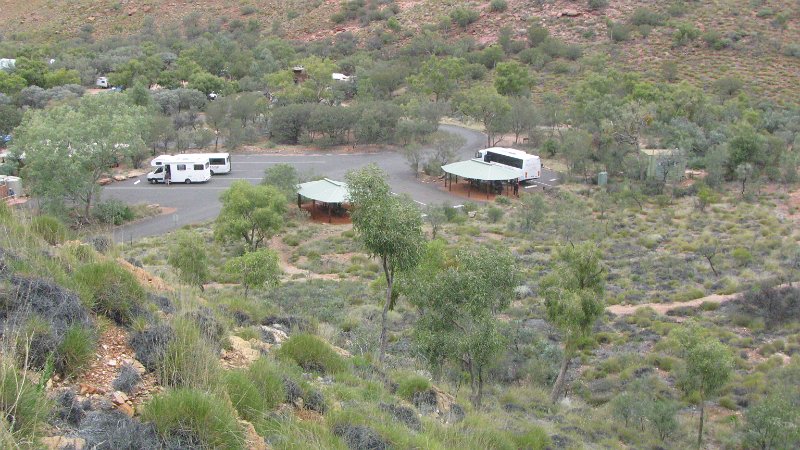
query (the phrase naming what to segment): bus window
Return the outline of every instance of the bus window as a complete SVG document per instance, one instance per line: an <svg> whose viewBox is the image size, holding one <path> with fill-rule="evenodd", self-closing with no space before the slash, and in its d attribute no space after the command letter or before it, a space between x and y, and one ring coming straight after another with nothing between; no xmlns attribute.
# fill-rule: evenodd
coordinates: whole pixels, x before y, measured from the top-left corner
<svg viewBox="0 0 800 450"><path fill-rule="evenodd" d="M226 162L224 158L212 158L208 161L213 165L224 165Z"/></svg>

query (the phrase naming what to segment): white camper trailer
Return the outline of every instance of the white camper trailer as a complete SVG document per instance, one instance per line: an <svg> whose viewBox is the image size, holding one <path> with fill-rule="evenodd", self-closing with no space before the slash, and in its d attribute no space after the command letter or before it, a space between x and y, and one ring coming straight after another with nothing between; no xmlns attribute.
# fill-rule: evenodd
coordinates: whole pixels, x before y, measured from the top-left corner
<svg viewBox="0 0 800 450"><path fill-rule="evenodd" d="M211 178L210 164L207 158L187 157L189 155L177 155L162 159L159 164L152 164L158 168L147 174L147 179L151 184L160 183L187 183L185 184L208 182Z"/></svg>
<svg viewBox="0 0 800 450"><path fill-rule="evenodd" d="M540 178L541 174L541 161L539 156L529 154L523 151L514 149L498 147L491 147L477 152L476 159L486 162L491 162L523 170L519 181L523 181Z"/></svg>
<svg viewBox="0 0 800 450"><path fill-rule="evenodd" d="M231 172L231 158L229 153L198 153L190 154L171 155L161 155L155 158L151 161L151 165L155 167L162 165L165 161L169 161L177 157L186 158L191 158L204 159L208 161L210 166L210 170L212 175L222 174Z"/></svg>
<svg viewBox="0 0 800 450"><path fill-rule="evenodd" d="M96 80L96 86L99 88L106 89L110 87L111 87L108 81L107 77L98 77Z"/></svg>

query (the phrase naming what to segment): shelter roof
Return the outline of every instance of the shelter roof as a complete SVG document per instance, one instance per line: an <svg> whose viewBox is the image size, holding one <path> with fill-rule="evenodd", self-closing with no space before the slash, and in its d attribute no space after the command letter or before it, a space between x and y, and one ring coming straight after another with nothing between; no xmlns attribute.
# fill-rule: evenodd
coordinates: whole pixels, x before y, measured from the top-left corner
<svg viewBox="0 0 800 450"><path fill-rule="evenodd" d="M469 159L471 160L462 161L449 164L441 167L445 172L465 178L475 179L485 181L500 181L516 179L523 175L522 171L519 169L499 164L493 162L489 163L476 159Z"/></svg>
<svg viewBox="0 0 800 450"><path fill-rule="evenodd" d="M320 201L326 203L344 203L348 201L349 197L349 193L346 183L332 180L325 178L324 179L300 184L297 186L298 190L297 193L302 196L310 199Z"/></svg>

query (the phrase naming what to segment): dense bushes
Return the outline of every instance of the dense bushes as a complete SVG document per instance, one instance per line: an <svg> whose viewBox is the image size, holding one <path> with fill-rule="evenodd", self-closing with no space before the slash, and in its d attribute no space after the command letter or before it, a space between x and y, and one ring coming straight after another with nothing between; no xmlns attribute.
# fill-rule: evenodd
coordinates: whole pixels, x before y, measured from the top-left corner
<svg viewBox="0 0 800 450"><path fill-rule="evenodd" d="M105 315L121 325L127 325L135 315L139 312L146 297L145 291L133 275L112 261L89 264L78 269L74 274L74 279L78 285L84 303L97 313Z"/></svg>
<svg viewBox="0 0 800 450"><path fill-rule="evenodd" d="M228 403L212 394L193 389L174 389L154 398L146 404L142 414L142 418L153 423L161 439L171 448L214 448L237 449L244 448L244 437L233 410Z"/></svg>
<svg viewBox="0 0 800 450"><path fill-rule="evenodd" d="M123 223L134 219L134 214L131 208L121 200L111 199L96 204L93 209L92 212L93 217L103 224L120 225Z"/></svg>
<svg viewBox="0 0 800 450"><path fill-rule="evenodd" d="M292 361L299 365L304 370L326 374L332 374L345 371L347 366L345 361L326 343L319 338L309 334L301 333L293 336L282 345L278 352L278 357Z"/></svg>

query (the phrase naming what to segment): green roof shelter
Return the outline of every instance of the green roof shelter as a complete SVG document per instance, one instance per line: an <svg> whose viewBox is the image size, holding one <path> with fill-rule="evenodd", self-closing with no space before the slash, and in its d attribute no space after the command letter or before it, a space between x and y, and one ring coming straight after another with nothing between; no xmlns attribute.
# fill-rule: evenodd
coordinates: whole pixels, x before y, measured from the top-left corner
<svg viewBox="0 0 800 450"><path fill-rule="evenodd" d="M333 180L324 177L323 179L300 184L297 187L297 200L299 209L302 204L302 198L306 198L312 200L312 209L316 204L317 201L327 205L330 220L333 208L340 209L342 204L349 201L349 193L346 183Z"/></svg>
<svg viewBox="0 0 800 450"><path fill-rule="evenodd" d="M487 198L489 194L489 187L496 182L505 182L507 187L513 183L515 187L515 193L517 193L519 178L524 175L521 169L516 168L492 162L486 162L476 159L471 159L464 161L456 162L442 166L442 170L446 173L445 184L447 187L449 179L449 187L452 191L452 183L454 175L458 184L458 177L464 178L470 181L470 186L468 192L468 196L470 195L473 182L478 184L479 189L481 183L486 183L487 187Z"/></svg>

